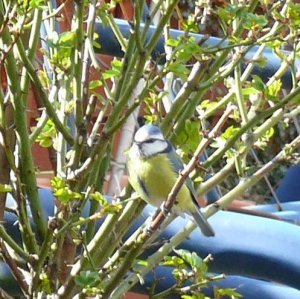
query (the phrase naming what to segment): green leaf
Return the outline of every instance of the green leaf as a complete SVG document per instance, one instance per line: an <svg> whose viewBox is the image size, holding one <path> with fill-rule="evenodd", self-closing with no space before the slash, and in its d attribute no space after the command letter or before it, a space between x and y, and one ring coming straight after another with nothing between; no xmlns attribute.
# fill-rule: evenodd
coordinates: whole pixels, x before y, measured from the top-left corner
<svg viewBox="0 0 300 299"><path fill-rule="evenodd" d="M197 294L187 295L182 295L181 298L184 299L210 299L210 297L207 297L205 294L201 293L195 293Z"/></svg>
<svg viewBox="0 0 300 299"><path fill-rule="evenodd" d="M227 25L231 25L232 21L236 18L241 16L245 11L245 9L247 8L236 5L231 5L231 4L226 7L227 8L218 7L217 12L218 15L220 20L222 23L224 28L228 26L224 26L225 24Z"/></svg>
<svg viewBox="0 0 300 299"><path fill-rule="evenodd" d="M222 137L226 140L232 137L236 132L240 130L240 128L232 126L229 126L222 135Z"/></svg>
<svg viewBox="0 0 300 299"><path fill-rule="evenodd" d="M60 47L73 48L75 45L76 33L72 31L68 31L70 32L64 32L60 34L59 33L58 46Z"/></svg>
<svg viewBox="0 0 300 299"><path fill-rule="evenodd" d="M112 68L105 71L103 74L104 79L110 79L116 77L116 78L120 76L121 75L122 65L122 61L117 59L114 59L111 64Z"/></svg>
<svg viewBox="0 0 300 299"><path fill-rule="evenodd" d="M173 47L177 47L178 46L180 41L177 39L168 39L166 42L167 45Z"/></svg>
<svg viewBox="0 0 300 299"><path fill-rule="evenodd" d="M54 141L55 141L57 131L55 125L51 119L49 119L46 124L43 128L41 132L36 139L35 142L39 143L39 145L46 148L52 146Z"/></svg>
<svg viewBox="0 0 300 299"><path fill-rule="evenodd" d="M186 62L191 59L191 58L199 55L203 53L202 49L201 48L196 42L194 39L189 39L187 43L179 46L178 52L176 55L176 57L180 60L178 61Z"/></svg>
<svg viewBox="0 0 300 299"><path fill-rule="evenodd" d="M49 76L48 78L48 74L44 71L42 70L38 70L38 75L44 88L46 89L50 87L51 82Z"/></svg>
<svg viewBox="0 0 300 299"><path fill-rule="evenodd" d="M260 56L259 58L255 59L255 63L261 68L263 68L267 67L268 63L268 59L264 56Z"/></svg>
<svg viewBox="0 0 300 299"><path fill-rule="evenodd" d="M91 89L95 89L102 86L103 85L101 80L93 80L89 82L89 87L90 91Z"/></svg>
<svg viewBox="0 0 300 299"><path fill-rule="evenodd" d="M202 272L206 272L207 270L207 268L205 264L201 258L194 252L192 252L192 253L187 250L182 250L184 249L175 250L174 248L174 252L178 255L187 263L194 269L199 270Z"/></svg>
<svg viewBox="0 0 300 299"><path fill-rule="evenodd" d="M200 121L198 120L187 120L186 119L184 128L175 136L174 142L182 151L184 155L184 158L188 157L190 153L193 153L196 149L201 139L201 135L199 131L200 129Z"/></svg>
<svg viewBox="0 0 300 299"><path fill-rule="evenodd" d="M271 100L273 100L275 102L279 101L281 99L278 96L280 92L282 89L282 83L280 79L273 81L271 85L267 86L267 93Z"/></svg>
<svg viewBox="0 0 300 299"><path fill-rule="evenodd" d="M261 29L268 24L268 22L267 18L263 15L259 15L251 13L246 13L242 21L243 23L243 27L250 30L257 30Z"/></svg>
<svg viewBox="0 0 300 299"><path fill-rule="evenodd" d="M59 52L61 49L70 48L74 48L75 44L76 37L76 33L72 31L62 32L64 33L59 34L55 31L51 33L51 36L49 36L47 41L48 41L49 46L56 48L58 48Z"/></svg>
<svg viewBox="0 0 300 299"><path fill-rule="evenodd" d="M81 288L88 288L94 286L99 283L100 283L100 280L99 275L97 271L81 271L79 275L75 277L75 284Z"/></svg>
<svg viewBox="0 0 300 299"><path fill-rule="evenodd" d="M29 4L32 9L44 9L47 7L43 4L45 4L45 1L43 0L30 0L30 3Z"/></svg>
<svg viewBox="0 0 300 299"><path fill-rule="evenodd" d="M108 14L110 14L109 10L110 8L109 4L104 2L101 2L101 3L98 10L98 15L101 19L102 23L104 26L108 26L109 24L109 19Z"/></svg>
<svg viewBox="0 0 300 299"><path fill-rule="evenodd" d="M260 77L256 75L252 75L252 85L255 89L259 91L264 92L266 91L266 86Z"/></svg>
<svg viewBox="0 0 300 299"><path fill-rule="evenodd" d="M91 193L91 198L98 202L101 206L105 206L108 205L108 202L104 195L97 191L98 192L96 192L92 194Z"/></svg>
<svg viewBox="0 0 300 299"><path fill-rule="evenodd" d="M120 73L116 71L112 70L107 70L103 73L103 77L105 80L120 76Z"/></svg>
<svg viewBox="0 0 300 299"><path fill-rule="evenodd" d="M44 137L46 138L40 138L39 145L45 148L51 147L53 144L53 139L51 138Z"/></svg>
<svg viewBox="0 0 300 299"><path fill-rule="evenodd" d="M229 288L221 288L215 287L214 291L215 295L215 297L220 298L227 296L233 298L231 299L241 298L243 297L240 293L235 290L237 289Z"/></svg>
<svg viewBox="0 0 300 299"><path fill-rule="evenodd" d="M46 275L48 274L43 273L41 275L40 273L39 280L39 290L42 291L47 292L45 293L49 294L53 292L50 280L48 276Z"/></svg>
<svg viewBox="0 0 300 299"><path fill-rule="evenodd" d="M268 130L267 130L264 136L266 138L270 139L274 136L275 132L275 131L273 127L272 127Z"/></svg>
<svg viewBox="0 0 300 299"><path fill-rule="evenodd" d="M68 186L64 180L58 177L54 177L50 182L50 184L53 189L53 195L57 197L57 198L61 203L66 205L67 204L71 201L76 200L78 200L82 198L82 195L79 193L71 191Z"/></svg>
<svg viewBox="0 0 300 299"><path fill-rule="evenodd" d="M245 96L249 96L257 93L257 89L256 89L253 87L248 87L243 89L242 90L242 94Z"/></svg>
<svg viewBox="0 0 300 299"><path fill-rule="evenodd" d="M51 180L50 184L53 189L55 189L64 188L66 185L65 181L58 177L53 177Z"/></svg>
<svg viewBox="0 0 300 299"><path fill-rule="evenodd" d="M117 71L121 72L122 66L123 66L123 62L122 61L118 59L114 59L111 64L113 69Z"/></svg>
<svg viewBox="0 0 300 299"><path fill-rule="evenodd" d="M101 44L99 42L99 34L96 32L94 32L93 41L93 45L94 47L99 49L101 48Z"/></svg>
<svg viewBox="0 0 300 299"><path fill-rule="evenodd" d="M163 262L161 262L161 265L169 267L181 267L179 266L184 265L184 262L182 258L177 256L167 256L165 257Z"/></svg>
<svg viewBox="0 0 300 299"><path fill-rule="evenodd" d="M137 259L136 262L137 264L141 266L146 267L149 265L148 261L146 260Z"/></svg>
<svg viewBox="0 0 300 299"><path fill-rule="evenodd" d="M122 204L110 204L105 206L104 205L103 210L104 214L114 214L119 213L122 209L123 208Z"/></svg>
<svg viewBox="0 0 300 299"><path fill-rule="evenodd" d="M169 65L167 70L170 72L172 72L177 76L182 79L185 80L187 79L189 73L189 69L184 65L180 63L176 62L174 62Z"/></svg>
<svg viewBox="0 0 300 299"><path fill-rule="evenodd" d="M186 31L197 33L199 32L199 28L197 23L194 20L190 19L188 20L186 20L182 22L182 29Z"/></svg>
<svg viewBox="0 0 300 299"><path fill-rule="evenodd" d="M300 25L300 4L298 3L294 3L290 2L289 5L287 13L287 17L289 21L289 25L298 29L297 27Z"/></svg>
<svg viewBox="0 0 300 299"><path fill-rule="evenodd" d="M7 184L0 184L0 192L2 193L11 192L13 190L11 186Z"/></svg>
<svg viewBox="0 0 300 299"><path fill-rule="evenodd" d="M220 136L218 137L216 137L212 143L210 145L211 148L221 148L225 146L226 142L226 140Z"/></svg>

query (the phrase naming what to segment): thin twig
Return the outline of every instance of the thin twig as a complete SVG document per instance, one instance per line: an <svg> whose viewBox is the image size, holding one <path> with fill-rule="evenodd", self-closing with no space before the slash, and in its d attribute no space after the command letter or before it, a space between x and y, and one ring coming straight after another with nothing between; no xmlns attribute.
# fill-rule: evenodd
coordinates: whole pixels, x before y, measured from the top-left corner
<svg viewBox="0 0 300 299"><path fill-rule="evenodd" d="M26 282L25 278L23 274L19 269L18 265L17 265L15 260L10 255L3 241L0 240L0 244L1 252L3 258L10 268L20 287L24 292L24 293L28 294L29 286Z"/></svg>

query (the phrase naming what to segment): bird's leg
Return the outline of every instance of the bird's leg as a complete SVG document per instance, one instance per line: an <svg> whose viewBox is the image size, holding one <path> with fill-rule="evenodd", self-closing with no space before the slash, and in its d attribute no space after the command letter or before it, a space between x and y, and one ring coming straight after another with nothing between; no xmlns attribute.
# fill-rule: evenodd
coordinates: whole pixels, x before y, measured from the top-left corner
<svg viewBox="0 0 300 299"><path fill-rule="evenodd" d="M169 207L166 207L166 203L165 201L163 202L162 203L159 209L159 212L163 212L161 213L163 214L165 218L170 214L171 210Z"/></svg>
<svg viewBox="0 0 300 299"><path fill-rule="evenodd" d="M160 212L158 208L152 216L147 218L145 222L145 229L147 233L148 234L152 235L154 232L155 231L152 226L153 222L155 218L159 213Z"/></svg>

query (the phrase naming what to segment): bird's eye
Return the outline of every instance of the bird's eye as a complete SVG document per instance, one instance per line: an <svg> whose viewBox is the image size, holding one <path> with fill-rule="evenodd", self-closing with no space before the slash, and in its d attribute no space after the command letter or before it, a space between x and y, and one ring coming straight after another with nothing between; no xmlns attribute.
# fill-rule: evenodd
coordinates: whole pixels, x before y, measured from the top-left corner
<svg viewBox="0 0 300 299"><path fill-rule="evenodd" d="M156 140L154 139L150 138L152 139L148 139L143 142L145 143L152 143Z"/></svg>

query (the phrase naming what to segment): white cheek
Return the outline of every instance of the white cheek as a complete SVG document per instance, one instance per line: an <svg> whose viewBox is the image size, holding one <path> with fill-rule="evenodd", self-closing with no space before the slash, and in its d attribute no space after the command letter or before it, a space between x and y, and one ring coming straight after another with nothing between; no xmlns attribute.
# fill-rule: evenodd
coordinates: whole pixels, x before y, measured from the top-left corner
<svg viewBox="0 0 300 299"><path fill-rule="evenodd" d="M169 145L165 142L157 140L151 143L144 143L143 146L143 153L147 155L145 156L152 156L160 153L166 150L168 146Z"/></svg>

